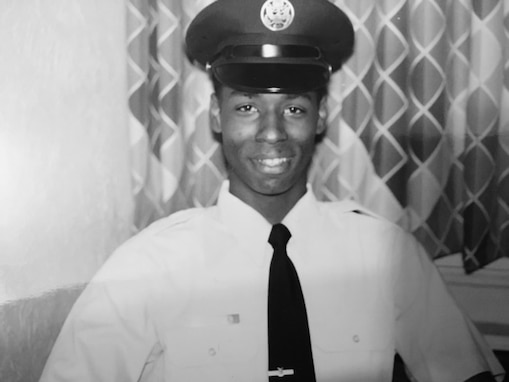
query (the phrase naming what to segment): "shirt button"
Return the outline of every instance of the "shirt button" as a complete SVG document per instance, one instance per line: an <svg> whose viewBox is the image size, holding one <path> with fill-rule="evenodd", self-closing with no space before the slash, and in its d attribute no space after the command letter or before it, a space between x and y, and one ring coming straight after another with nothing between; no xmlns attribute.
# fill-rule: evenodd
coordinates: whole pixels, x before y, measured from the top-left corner
<svg viewBox="0 0 509 382"><path fill-rule="evenodd" d="M358 335L354 335L353 337L353 341L356 343L360 342L360 337Z"/></svg>
<svg viewBox="0 0 509 382"><path fill-rule="evenodd" d="M230 314L226 317L228 317L228 322L231 324L239 324L240 322L240 315L238 314Z"/></svg>
<svg viewBox="0 0 509 382"><path fill-rule="evenodd" d="M213 348L209 348L208 353L210 356L215 356L216 354L216 350Z"/></svg>

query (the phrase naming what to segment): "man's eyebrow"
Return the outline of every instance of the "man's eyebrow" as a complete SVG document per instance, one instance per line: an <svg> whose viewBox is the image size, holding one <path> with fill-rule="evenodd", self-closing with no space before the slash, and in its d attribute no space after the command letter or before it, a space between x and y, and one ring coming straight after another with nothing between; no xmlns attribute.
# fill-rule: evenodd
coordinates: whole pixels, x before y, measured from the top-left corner
<svg viewBox="0 0 509 382"><path fill-rule="evenodd" d="M233 90L231 93L232 96L239 96L244 97L253 98L258 94L252 93L239 91L237 90Z"/></svg>
<svg viewBox="0 0 509 382"><path fill-rule="evenodd" d="M312 98L310 93L300 93L296 94L287 94L287 99L291 100L302 97L307 99L311 101L312 101Z"/></svg>
<svg viewBox="0 0 509 382"><path fill-rule="evenodd" d="M289 93L284 95L287 100L294 100L301 97L311 101L313 100L311 93ZM257 93L245 92L236 90L232 90L231 95L232 96L245 97L251 99L258 97L261 94Z"/></svg>

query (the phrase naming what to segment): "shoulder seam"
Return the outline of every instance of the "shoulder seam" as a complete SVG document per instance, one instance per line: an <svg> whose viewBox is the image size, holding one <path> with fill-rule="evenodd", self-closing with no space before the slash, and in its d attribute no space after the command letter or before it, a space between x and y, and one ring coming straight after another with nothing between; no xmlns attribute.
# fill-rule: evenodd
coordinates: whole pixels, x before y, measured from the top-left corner
<svg viewBox="0 0 509 382"><path fill-rule="evenodd" d="M174 212L168 216L155 221L139 233L153 234L157 234L161 232L171 228L176 227L202 215L204 210L203 208L198 207L194 207Z"/></svg>

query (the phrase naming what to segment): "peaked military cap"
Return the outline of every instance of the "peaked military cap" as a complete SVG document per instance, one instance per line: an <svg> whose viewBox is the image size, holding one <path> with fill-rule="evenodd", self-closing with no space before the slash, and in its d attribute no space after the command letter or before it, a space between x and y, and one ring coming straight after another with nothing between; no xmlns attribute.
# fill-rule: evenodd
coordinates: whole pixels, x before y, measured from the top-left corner
<svg viewBox="0 0 509 382"><path fill-rule="evenodd" d="M194 19L189 26L186 37L186 49L189 59L210 71L220 83L241 91L272 93L298 93L313 90L324 86L328 83L331 73L341 68L342 64L350 57L353 51L354 35L352 24L344 12L328 0L217 0L202 10Z"/></svg>

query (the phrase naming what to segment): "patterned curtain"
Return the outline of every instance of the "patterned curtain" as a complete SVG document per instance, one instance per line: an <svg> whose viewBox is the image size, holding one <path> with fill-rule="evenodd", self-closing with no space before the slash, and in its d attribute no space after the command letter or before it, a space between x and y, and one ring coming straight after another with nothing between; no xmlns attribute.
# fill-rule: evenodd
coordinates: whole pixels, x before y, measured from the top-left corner
<svg viewBox="0 0 509 382"><path fill-rule="evenodd" d="M353 57L332 80L329 99L329 129L316 154L310 177L315 192L322 200L354 199L412 232L425 246L433 258L463 252L465 270L469 273L503 256L509 256L509 22L509 0L335 0L352 19L356 32L356 51ZM183 53L183 37L190 20L212 0L128 0L129 102L133 190L137 209L134 225L139 230L155 219L185 207L210 205L214 202L225 174L220 148L208 129L208 105L212 88L205 74L189 65Z"/></svg>

